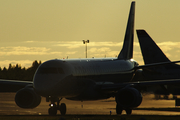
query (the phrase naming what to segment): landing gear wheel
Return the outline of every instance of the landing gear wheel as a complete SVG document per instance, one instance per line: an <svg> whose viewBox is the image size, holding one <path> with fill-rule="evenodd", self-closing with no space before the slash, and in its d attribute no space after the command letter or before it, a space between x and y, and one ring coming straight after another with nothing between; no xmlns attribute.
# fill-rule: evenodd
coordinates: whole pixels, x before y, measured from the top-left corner
<svg viewBox="0 0 180 120"><path fill-rule="evenodd" d="M48 111L49 115L53 116L57 115L57 108L56 107L52 107L48 109Z"/></svg>
<svg viewBox="0 0 180 120"><path fill-rule="evenodd" d="M132 111L132 109L125 109L127 115L131 115Z"/></svg>
<svg viewBox="0 0 180 120"><path fill-rule="evenodd" d="M60 111L61 115L65 115L66 113L66 104L65 103L61 103L60 107Z"/></svg>
<svg viewBox="0 0 180 120"><path fill-rule="evenodd" d="M46 101L49 102L49 101L52 103L49 104L50 108L48 110L49 115L53 116L57 115L57 111L59 110L61 114L61 115L65 115L66 113L66 107L65 103L61 103L61 106L60 104L60 100L61 102L62 98L59 99L58 97L54 96L48 96L47 98L46 96ZM56 103L57 101L57 105Z"/></svg>
<svg viewBox="0 0 180 120"><path fill-rule="evenodd" d="M119 105L117 103L116 107L116 111L117 115L121 115L123 110L123 108Z"/></svg>

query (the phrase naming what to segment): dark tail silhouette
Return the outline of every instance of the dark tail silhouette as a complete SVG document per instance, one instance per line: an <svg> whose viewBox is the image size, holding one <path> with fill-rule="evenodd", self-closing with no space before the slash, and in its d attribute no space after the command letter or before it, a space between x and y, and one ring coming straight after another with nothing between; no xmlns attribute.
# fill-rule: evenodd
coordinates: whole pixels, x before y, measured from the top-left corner
<svg viewBox="0 0 180 120"><path fill-rule="evenodd" d="M135 10L135 2L133 2L132 1L129 15L126 31L124 41L123 47L121 51L118 56L118 59L131 59L133 56L133 47L134 31L134 26Z"/></svg>
<svg viewBox="0 0 180 120"><path fill-rule="evenodd" d="M146 64L158 63L163 62L170 62L170 61L167 57L157 45L153 40L147 33L145 30L137 30L137 34L139 41L145 65ZM143 69L143 73L146 78L149 79L179 79L180 77L180 66L174 63L173 63L171 64L170 64L162 66L152 67L147 69Z"/></svg>
<svg viewBox="0 0 180 120"><path fill-rule="evenodd" d="M152 39L146 32L145 30L137 30L137 33L141 49L141 50L145 64L157 63L162 62L166 62L170 61L162 51Z"/></svg>

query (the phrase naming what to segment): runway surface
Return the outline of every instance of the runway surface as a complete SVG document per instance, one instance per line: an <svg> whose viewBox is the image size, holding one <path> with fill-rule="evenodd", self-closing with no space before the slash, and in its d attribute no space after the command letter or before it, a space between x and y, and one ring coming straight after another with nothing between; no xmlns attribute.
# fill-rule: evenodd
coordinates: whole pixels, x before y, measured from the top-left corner
<svg viewBox="0 0 180 120"><path fill-rule="evenodd" d="M67 109L67 114L72 115L80 114L85 115L106 115L110 114L110 110L113 116L114 115L116 114L115 109L116 103L113 98L110 99L94 101L83 101L85 102L77 101L72 101L64 99L60 102L62 103L66 103ZM178 109L172 110L172 108L175 108L175 101L173 100L155 100L153 99L153 95L147 95L143 96L143 101L141 105L139 106L137 110L133 110L132 114L135 115L180 115L180 108ZM48 113L49 103L45 101L45 98L42 98L42 102L41 103L37 108L31 109L24 109L20 108L16 105L14 100L15 94L16 93L0 93L0 115L48 115ZM167 108L170 108L170 110L165 109ZM125 111L123 111L123 114L125 114ZM161 108L162 109L157 109L157 108ZM179 113L178 111L179 109Z"/></svg>

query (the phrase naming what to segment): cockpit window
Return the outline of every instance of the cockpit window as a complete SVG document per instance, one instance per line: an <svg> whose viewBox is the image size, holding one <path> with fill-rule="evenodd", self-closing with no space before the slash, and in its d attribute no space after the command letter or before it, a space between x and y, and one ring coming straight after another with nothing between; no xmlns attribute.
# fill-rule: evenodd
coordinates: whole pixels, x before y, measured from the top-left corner
<svg viewBox="0 0 180 120"><path fill-rule="evenodd" d="M64 72L62 68L49 67L47 68L40 68L38 71L39 74L63 74Z"/></svg>

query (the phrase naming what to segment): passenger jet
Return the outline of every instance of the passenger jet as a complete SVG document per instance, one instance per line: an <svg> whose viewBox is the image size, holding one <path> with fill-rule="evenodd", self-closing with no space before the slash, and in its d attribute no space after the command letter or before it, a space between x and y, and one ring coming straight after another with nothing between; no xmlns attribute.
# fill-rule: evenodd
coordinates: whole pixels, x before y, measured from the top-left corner
<svg viewBox="0 0 180 120"><path fill-rule="evenodd" d="M180 83L180 80L153 81L130 82L138 70L143 68L168 64L179 62L180 61L170 62L166 62L154 64L150 64L139 66L137 62L133 60L133 50L134 28L135 2L132 2L131 5L123 46L117 58L110 58L94 59L96 58L88 59L57 59L49 60L40 65L37 70L33 78L33 82L29 82L6 80L0 80L1 90L10 92L18 90L15 97L15 101L18 106L22 108L35 108L40 104L41 100L41 96L46 97L46 101L50 103L50 107L48 111L49 115L56 115L58 110L59 110L62 115L66 115L66 103L59 103L63 98L80 101L92 100L107 99L111 97L115 97L116 104L116 110L117 114L121 114L124 109L127 114L131 114L133 108L137 107L141 104L142 100L142 96L140 90L141 86L147 85L162 84L175 84Z"/></svg>

